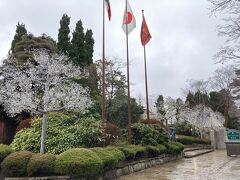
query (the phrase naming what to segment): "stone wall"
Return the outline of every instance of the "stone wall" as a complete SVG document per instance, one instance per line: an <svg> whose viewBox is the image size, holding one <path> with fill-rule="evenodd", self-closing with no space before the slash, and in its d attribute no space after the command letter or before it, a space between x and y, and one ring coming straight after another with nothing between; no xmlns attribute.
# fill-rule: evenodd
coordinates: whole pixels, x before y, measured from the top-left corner
<svg viewBox="0 0 240 180"><path fill-rule="evenodd" d="M158 157L141 160L128 163L119 164L119 165L116 169L109 171L105 172L104 175L99 176L96 180L115 180L119 177L125 175L126 175L139 171L149 168L159 165L164 164L171 161L178 160L183 158L183 153L182 153L178 155L172 155L164 154ZM54 180L52 179L61 180L67 180L71 179L70 177L66 176L57 176L53 177L36 177L16 178L5 178L5 180ZM88 180L86 179L81 179L84 180Z"/></svg>
<svg viewBox="0 0 240 180"><path fill-rule="evenodd" d="M183 153L180 154L175 156L165 154L155 158L152 158L129 163L126 165L110 171L108 171L101 177L99 179L109 180L113 180L116 179L121 176L126 175L139 171L149 168L166 163L172 161L180 159L182 159L183 155Z"/></svg>

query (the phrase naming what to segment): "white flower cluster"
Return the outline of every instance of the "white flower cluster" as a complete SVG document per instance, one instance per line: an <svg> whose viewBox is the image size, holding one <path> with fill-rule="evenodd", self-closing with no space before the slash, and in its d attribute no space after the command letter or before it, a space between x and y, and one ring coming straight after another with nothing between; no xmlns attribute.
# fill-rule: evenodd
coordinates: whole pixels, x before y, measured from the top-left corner
<svg viewBox="0 0 240 180"><path fill-rule="evenodd" d="M34 54L34 61L23 65L6 65L1 68L0 96L0 100L4 105L5 110L12 116L23 111L27 111L35 114L39 114L66 109L67 110L75 109L83 111L92 104L88 93L88 89L84 88L73 80L85 77L84 71L80 69L72 64L66 56L62 55L56 55L50 56L47 52L41 51L36 51Z"/></svg>

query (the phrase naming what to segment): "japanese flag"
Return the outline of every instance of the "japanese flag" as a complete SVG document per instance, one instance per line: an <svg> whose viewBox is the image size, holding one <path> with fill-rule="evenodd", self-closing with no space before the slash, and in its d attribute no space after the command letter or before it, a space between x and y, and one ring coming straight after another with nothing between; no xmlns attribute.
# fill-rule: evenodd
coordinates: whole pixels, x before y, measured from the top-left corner
<svg viewBox="0 0 240 180"><path fill-rule="evenodd" d="M123 30L126 34L130 34L136 26L136 21L131 8L127 0L127 6L126 6L123 18L122 28Z"/></svg>

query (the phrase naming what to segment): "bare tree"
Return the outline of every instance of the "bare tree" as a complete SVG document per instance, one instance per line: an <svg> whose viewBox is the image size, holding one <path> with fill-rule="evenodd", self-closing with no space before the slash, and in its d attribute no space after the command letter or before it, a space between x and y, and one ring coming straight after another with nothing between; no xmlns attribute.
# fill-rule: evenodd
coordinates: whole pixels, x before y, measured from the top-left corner
<svg viewBox="0 0 240 180"><path fill-rule="evenodd" d="M235 60L239 61L240 59L240 48L239 44L240 34L240 1L238 0L207 0L211 3L210 12L213 14L224 14L225 17L222 19L224 24L218 25L218 35L226 38L226 45L220 49L221 50L217 53L213 56L217 59L217 62L224 62L227 60Z"/></svg>
<svg viewBox="0 0 240 180"><path fill-rule="evenodd" d="M106 76L105 74L106 80L106 93L109 101L109 105L111 106L113 98L115 97L117 93L123 93L125 92L126 84L126 78L122 71L122 69L124 66L125 65L120 62L116 59L112 60L108 60L105 65L106 67ZM102 61L100 60L96 62L96 63L98 74L99 77L102 77ZM102 85L102 78L99 78L100 81L100 88Z"/></svg>
<svg viewBox="0 0 240 180"><path fill-rule="evenodd" d="M83 74L81 70L70 63L69 62L68 58L62 55L50 55L44 51L38 51L34 53L34 63L30 62L26 64L16 66L8 64L8 65L2 67L3 84L0 90L0 93L5 110L12 116L21 112L25 111L42 116L42 122L41 145L40 153L44 153L46 136L47 114L49 112L67 110L81 110L84 112L86 108L91 105L87 89L83 88L80 84L75 83L72 79L83 77Z"/></svg>
<svg viewBox="0 0 240 180"><path fill-rule="evenodd" d="M186 103L185 105L182 100L180 98L176 99L176 100L170 97L166 97L165 100L162 95L159 95L159 96L155 104L157 111L158 117L162 120L164 120L166 124L166 128L168 128L168 121L171 120L173 121L173 119L177 121L179 121L181 117L180 116L182 110L183 112L186 107Z"/></svg>
<svg viewBox="0 0 240 180"><path fill-rule="evenodd" d="M211 78L211 82L213 89L217 90L222 92L224 96L224 116L225 120L224 125L226 128L229 120L229 110L231 105L232 95L233 86L232 85L233 82L236 77L235 70L236 72L236 67L232 65L227 65L216 70L214 73L213 77Z"/></svg>

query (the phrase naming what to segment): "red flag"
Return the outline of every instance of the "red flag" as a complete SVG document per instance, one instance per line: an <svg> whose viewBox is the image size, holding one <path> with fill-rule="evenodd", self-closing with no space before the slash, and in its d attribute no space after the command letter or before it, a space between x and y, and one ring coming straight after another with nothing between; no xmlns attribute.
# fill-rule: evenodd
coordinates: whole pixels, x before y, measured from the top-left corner
<svg viewBox="0 0 240 180"><path fill-rule="evenodd" d="M152 38L147 25L144 15L143 18L141 30L141 42L144 47L150 40Z"/></svg>
<svg viewBox="0 0 240 180"><path fill-rule="evenodd" d="M111 12L110 1L109 0L105 0L105 4L107 8L108 16L110 22L111 19Z"/></svg>

